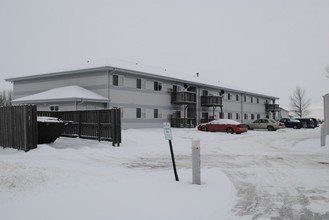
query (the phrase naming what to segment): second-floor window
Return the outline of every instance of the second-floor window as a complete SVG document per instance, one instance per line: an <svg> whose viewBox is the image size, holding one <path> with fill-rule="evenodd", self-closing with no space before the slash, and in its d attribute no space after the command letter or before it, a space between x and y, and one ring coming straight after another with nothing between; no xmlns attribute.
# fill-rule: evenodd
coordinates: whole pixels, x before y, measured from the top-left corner
<svg viewBox="0 0 329 220"><path fill-rule="evenodd" d="M124 79L122 75L113 75L113 85L116 86L123 86L123 79Z"/></svg>
<svg viewBox="0 0 329 220"><path fill-rule="evenodd" d="M162 90L162 86L161 82L159 82L155 81L154 84L154 90L157 91L161 91Z"/></svg>
<svg viewBox="0 0 329 220"><path fill-rule="evenodd" d="M59 111L59 106L57 105L50 105L49 107L50 111Z"/></svg>
<svg viewBox="0 0 329 220"><path fill-rule="evenodd" d="M202 90L202 95L204 96L208 96L208 90Z"/></svg>
<svg viewBox="0 0 329 220"><path fill-rule="evenodd" d="M137 79L136 82L136 88L141 89L142 85L142 81L141 83L142 80L141 79Z"/></svg>

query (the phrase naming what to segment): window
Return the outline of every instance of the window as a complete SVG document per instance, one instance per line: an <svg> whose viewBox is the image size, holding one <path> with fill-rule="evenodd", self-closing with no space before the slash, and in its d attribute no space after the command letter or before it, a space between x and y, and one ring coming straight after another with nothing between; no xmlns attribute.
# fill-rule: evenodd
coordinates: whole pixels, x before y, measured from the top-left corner
<svg viewBox="0 0 329 220"><path fill-rule="evenodd" d="M248 101L247 100L247 96L244 96L244 102Z"/></svg>
<svg viewBox="0 0 329 220"><path fill-rule="evenodd" d="M155 81L154 84L154 90L157 91L161 91L162 87L162 86L161 82L159 82Z"/></svg>
<svg viewBox="0 0 329 220"><path fill-rule="evenodd" d="M236 118L237 120L241 118L240 117L239 113L236 113Z"/></svg>
<svg viewBox="0 0 329 220"><path fill-rule="evenodd" d="M231 100L231 94L229 92L227 95L228 100Z"/></svg>
<svg viewBox="0 0 329 220"><path fill-rule="evenodd" d="M232 113L228 113L228 119L232 119Z"/></svg>
<svg viewBox="0 0 329 220"><path fill-rule="evenodd" d="M254 118L254 114L251 114L251 120L254 120L255 116Z"/></svg>
<svg viewBox="0 0 329 220"><path fill-rule="evenodd" d="M50 111L59 111L59 106L57 105L53 105L49 106Z"/></svg>
<svg viewBox="0 0 329 220"><path fill-rule="evenodd" d="M257 114L257 119L260 119L260 114Z"/></svg>
<svg viewBox="0 0 329 220"><path fill-rule="evenodd" d="M237 93L236 97L236 101L239 101L239 95Z"/></svg>
<svg viewBox="0 0 329 220"><path fill-rule="evenodd" d="M123 86L123 78L124 80L123 76L119 75L113 75L113 85L116 86Z"/></svg>
<svg viewBox="0 0 329 220"><path fill-rule="evenodd" d="M113 85L118 86L118 82L119 80L118 79L118 75L113 75Z"/></svg>
<svg viewBox="0 0 329 220"><path fill-rule="evenodd" d="M158 118L159 116L159 114L158 109L154 109L154 118Z"/></svg>
<svg viewBox="0 0 329 220"><path fill-rule="evenodd" d="M141 118L141 108L136 108L136 118Z"/></svg>
<svg viewBox="0 0 329 220"><path fill-rule="evenodd" d="M141 79L137 79L136 82L136 88L141 89L142 86L140 85L142 84Z"/></svg>
<svg viewBox="0 0 329 220"><path fill-rule="evenodd" d="M202 90L202 95L204 96L208 96L208 91L206 90Z"/></svg>
<svg viewBox="0 0 329 220"><path fill-rule="evenodd" d="M146 118L146 116L145 109L143 108L136 108L136 118Z"/></svg>
<svg viewBox="0 0 329 220"><path fill-rule="evenodd" d="M259 98L257 98L257 104L259 104Z"/></svg>
<svg viewBox="0 0 329 220"><path fill-rule="evenodd" d="M253 97L249 97L251 98L251 103L253 103Z"/></svg>
<svg viewBox="0 0 329 220"><path fill-rule="evenodd" d="M208 112L202 112L202 119L208 119Z"/></svg>
<svg viewBox="0 0 329 220"><path fill-rule="evenodd" d="M248 114L245 113L244 115L244 119L246 119L247 121L248 117Z"/></svg>

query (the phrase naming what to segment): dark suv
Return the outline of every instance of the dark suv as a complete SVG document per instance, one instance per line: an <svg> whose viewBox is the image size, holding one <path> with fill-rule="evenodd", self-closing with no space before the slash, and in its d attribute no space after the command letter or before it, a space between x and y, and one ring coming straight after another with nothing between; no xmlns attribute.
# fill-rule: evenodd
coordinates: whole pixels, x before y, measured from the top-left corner
<svg viewBox="0 0 329 220"><path fill-rule="evenodd" d="M314 123L313 119L309 118L298 118L297 120L301 121L303 123L303 127L306 128L315 128L315 121Z"/></svg>
<svg viewBox="0 0 329 220"><path fill-rule="evenodd" d="M295 119L287 118L281 118L280 122L284 123L285 127L290 128L299 129L303 127L303 123L300 121Z"/></svg>

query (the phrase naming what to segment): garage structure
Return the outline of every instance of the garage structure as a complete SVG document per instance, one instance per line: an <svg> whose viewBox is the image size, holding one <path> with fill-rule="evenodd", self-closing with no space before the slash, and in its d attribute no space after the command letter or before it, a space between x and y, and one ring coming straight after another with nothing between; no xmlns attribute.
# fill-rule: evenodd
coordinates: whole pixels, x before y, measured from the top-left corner
<svg viewBox="0 0 329 220"><path fill-rule="evenodd" d="M61 111L115 108L121 108L122 128L144 128L161 127L164 122L171 122L172 127L193 127L200 123L214 119L223 118L231 119L246 123L250 122L259 118L270 118L277 119L280 108L276 103L277 97L251 92L228 86L218 82L214 83L209 79L203 79L197 74L188 79L177 78L166 73L152 73L109 66L69 71L42 74L11 78L5 80L13 83L14 98L12 104L35 104L39 110Z"/></svg>

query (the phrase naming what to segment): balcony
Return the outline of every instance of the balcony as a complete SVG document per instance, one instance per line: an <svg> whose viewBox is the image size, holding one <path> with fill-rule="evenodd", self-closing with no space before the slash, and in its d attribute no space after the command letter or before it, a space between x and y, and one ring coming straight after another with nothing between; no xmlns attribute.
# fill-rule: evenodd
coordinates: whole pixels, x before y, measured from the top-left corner
<svg viewBox="0 0 329 220"><path fill-rule="evenodd" d="M183 91L179 92L172 92L171 95L171 104L180 104L178 105L191 104L196 103L196 93L187 91Z"/></svg>
<svg viewBox="0 0 329 220"><path fill-rule="evenodd" d="M218 96L201 96L201 106L211 107L212 106L222 106L222 97Z"/></svg>
<svg viewBox="0 0 329 220"><path fill-rule="evenodd" d="M194 128L196 125L196 119L194 118L171 118L171 127L182 128Z"/></svg>
<svg viewBox="0 0 329 220"><path fill-rule="evenodd" d="M279 112L280 110L279 104L265 104L265 111L268 112Z"/></svg>

